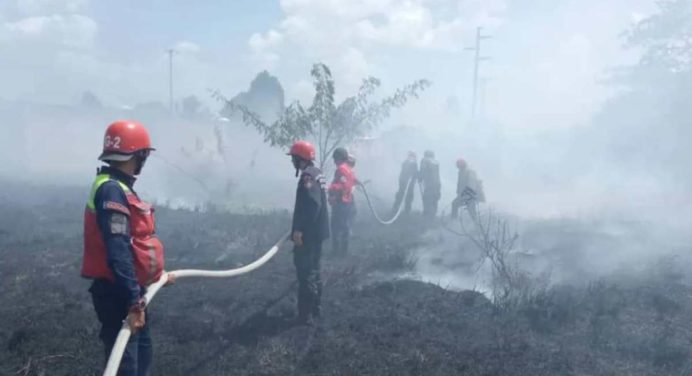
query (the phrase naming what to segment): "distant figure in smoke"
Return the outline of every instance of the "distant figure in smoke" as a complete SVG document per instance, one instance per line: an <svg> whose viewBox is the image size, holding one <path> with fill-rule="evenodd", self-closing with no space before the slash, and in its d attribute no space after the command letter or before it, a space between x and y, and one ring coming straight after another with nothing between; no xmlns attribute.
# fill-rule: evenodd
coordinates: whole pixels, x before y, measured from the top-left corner
<svg viewBox="0 0 692 376"><path fill-rule="evenodd" d="M333 158L336 168L333 180L329 188L329 201L332 207L331 227L332 243L334 252L340 255L344 255L348 253L349 239L350 238L351 226L355 218L356 211L353 193L357 180L349 163L349 153L345 148L339 147L333 153Z"/></svg>
<svg viewBox="0 0 692 376"><path fill-rule="evenodd" d="M422 191L423 213L426 218L435 218L437 214L438 205L441 195L441 186L439 170L439 164L435 159L434 151L428 150L424 152L424 157L421 161L419 175L419 181L421 185Z"/></svg>
<svg viewBox="0 0 692 376"><path fill-rule="evenodd" d="M402 164L399 179L399 187L395 197L395 201L392 209L393 215L397 212L404 199L404 194L406 194L404 205L404 213L409 214L411 210L418 173L418 164L416 152L409 151L406 159Z"/></svg>
<svg viewBox="0 0 692 376"><path fill-rule="evenodd" d="M460 208L465 207L471 217L475 220L477 217L477 206L479 202L485 202L485 196L483 190L482 183L477 177L475 172L471 169L463 158L457 160L456 165L458 170L457 195L452 204L452 210L451 214L452 218L458 218Z"/></svg>
<svg viewBox="0 0 692 376"><path fill-rule="evenodd" d="M101 324L99 337L104 344L107 358L110 353L124 321L128 323L134 333L127 344L118 372L119 376L149 376L153 353L149 329L148 314L143 296L148 286L160 278L164 269L164 249L155 232L155 221L153 207L141 200L132 188L152 149L149 134L140 123L129 121L118 121L108 127L105 134L103 151L99 159L109 165L99 169L86 206L84 220L84 250L81 276L93 279L90 291L97 316ZM169 275L169 283L174 282L174 275Z"/></svg>
<svg viewBox="0 0 692 376"><path fill-rule="evenodd" d="M329 229L325 180L320 169L314 166L315 150L313 145L305 141L297 141L291 148L289 154L292 158L292 163L296 170L296 176L300 171L300 179L298 183L293 219L292 234L292 239L294 243L294 262L296 269L298 284L298 299L297 306L299 323L308 324L320 315L320 308L322 288L320 273L320 261L323 243L329 236Z"/></svg>

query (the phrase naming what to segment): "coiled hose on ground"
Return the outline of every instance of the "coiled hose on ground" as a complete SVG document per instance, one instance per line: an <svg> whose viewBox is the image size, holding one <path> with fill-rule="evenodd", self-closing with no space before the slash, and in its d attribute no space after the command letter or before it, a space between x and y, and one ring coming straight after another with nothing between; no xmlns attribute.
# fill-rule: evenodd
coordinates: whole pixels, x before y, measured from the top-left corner
<svg viewBox="0 0 692 376"><path fill-rule="evenodd" d="M233 269L216 271L187 269L168 272L164 272L160 279L156 282L149 286L145 298L147 306L149 305L156 294L166 283L170 274L174 274L176 279L191 277L220 278L225 278L237 276L251 272L262 266L272 258L283 244L289 238L290 234L285 234L279 241L262 256L254 262L239 268ZM117 337L106 366L103 376L116 376L125 349L132 332L127 322L124 322L122 327Z"/></svg>

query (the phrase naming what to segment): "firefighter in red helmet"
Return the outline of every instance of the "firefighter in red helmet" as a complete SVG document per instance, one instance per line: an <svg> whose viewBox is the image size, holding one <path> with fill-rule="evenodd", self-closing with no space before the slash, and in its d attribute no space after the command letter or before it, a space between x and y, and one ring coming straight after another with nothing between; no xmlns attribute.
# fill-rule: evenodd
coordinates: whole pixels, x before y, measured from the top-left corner
<svg viewBox="0 0 692 376"><path fill-rule="evenodd" d="M453 200L451 214L452 218L458 218L459 214L459 209L464 208L468 211L470 217L476 221L478 213L478 204L485 201L485 196L483 190L482 181L478 179L476 173L471 169L463 158L459 158L456 162L456 166L458 170L457 191L456 198Z"/></svg>
<svg viewBox="0 0 692 376"><path fill-rule="evenodd" d="M138 376L149 375L152 358L152 348L147 317L146 302L143 297L147 286L159 279L164 271L163 245L155 234L155 223L153 207L139 198L133 187L136 177L140 174L149 154L153 150L149 134L144 126L134 121L116 121L107 128L103 142L103 149L99 159L105 163L98 171L87 202L84 218L84 248L81 275L92 280L90 291L97 316L101 324L99 337L105 345L106 358L110 353L123 322L126 321L134 332L125 350L118 374Z"/></svg>
<svg viewBox="0 0 692 376"><path fill-rule="evenodd" d="M325 180L320 169L314 165L315 149L313 145L305 141L297 141L292 146L288 154L291 156L293 165L296 170L296 176L300 173L293 216L292 237L294 244L294 263L298 280L297 319L300 324L309 324L320 315L320 307L322 288L322 284L320 276L320 262L323 242L329 237L329 229Z"/></svg>

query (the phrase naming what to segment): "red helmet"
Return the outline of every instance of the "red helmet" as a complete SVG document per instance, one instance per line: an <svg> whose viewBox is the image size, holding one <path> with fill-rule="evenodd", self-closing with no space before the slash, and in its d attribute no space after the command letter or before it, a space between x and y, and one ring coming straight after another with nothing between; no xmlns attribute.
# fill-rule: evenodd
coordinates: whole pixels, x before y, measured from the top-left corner
<svg viewBox="0 0 692 376"><path fill-rule="evenodd" d="M305 160L309 161L313 161L315 158L315 147L310 143L306 141L301 140L294 143L291 148L288 154L292 156L297 156Z"/></svg>
<svg viewBox="0 0 692 376"><path fill-rule="evenodd" d="M466 168L467 164L465 160L463 158L459 158L456 162L456 164L457 168L461 169Z"/></svg>
<svg viewBox="0 0 692 376"><path fill-rule="evenodd" d="M108 126L104 138L103 151L99 159L105 161L126 161L130 159L134 153L144 150L154 150L151 146L151 142L149 134L146 128L138 122L134 121L116 121Z"/></svg>

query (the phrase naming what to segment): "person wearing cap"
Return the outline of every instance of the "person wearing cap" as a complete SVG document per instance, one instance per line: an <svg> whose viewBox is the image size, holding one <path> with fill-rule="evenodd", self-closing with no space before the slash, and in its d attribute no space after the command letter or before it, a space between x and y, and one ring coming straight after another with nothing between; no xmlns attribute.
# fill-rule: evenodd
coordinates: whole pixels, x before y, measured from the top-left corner
<svg viewBox="0 0 692 376"><path fill-rule="evenodd" d="M99 336L104 345L106 357L110 354L118 334L124 322L128 323L133 332L125 350L118 372L118 376L149 376L153 353L145 297L146 288L161 277L164 269L164 248L155 231L154 209L151 205L141 200L133 188L136 178L141 172L152 149L149 133L143 125L134 121L116 121L107 128L103 143L103 151L99 159L105 163L98 171L90 192L84 215L84 245L81 275L92 280L90 291L98 320L101 325ZM173 282L175 276L169 276L169 283Z"/></svg>
<svg viewBox="0 0 692 376"><path fill-rule="evenodd" d="M350 155L348 150L342 147L337 147L333 153L333 160L336 166L333 180L328 189L329 195L329 202L332 208L331 219L331 228L332 248L336 255L347 255L348 251L352 224L355 219L356 211L353 192L357 182L355 175L352 168L349 163L349 159Z"/></svg>
<svg viewBox="0 0 692 376"><path fill-rule="evenodd" d="M424 157L420 162L419 181L421 185L422 191L423 213L426 218L435 218L437 214L438 204L441 197L441 185L439 169L439 163L436 161L434 152L430 150L424 151Z"/></svg>
<svg viewBox="0 0 692 376"><path fill-rule="evenodd" d="M320 262L323 242L330 236L325 180L320 169L314 165L315 149L311 143L304 141L297 141L292 146L288 154L292 159L292 163L296 171L296 176L301 175L297 186L292 228L292 238L294 245L294 262L298 282L297 311L297 321L301 324L310 324L320 316L322 285L320 274Z"/></svg>
<svg viewBox="0 0 692 376"><path fill-rule="evenodd" d="M418 164L416 152L409 151L406 159L402 164L399 176L399 187L395 197L395 201L392 210L393 214L396 214L404 200L404 213L409 214L411 210L414 195L416 180L418 173ZM404 193L405 195L405 202L404 199Z"/></svg>

